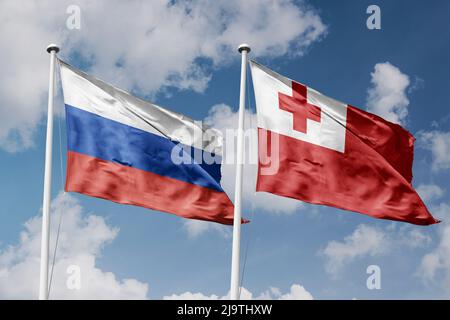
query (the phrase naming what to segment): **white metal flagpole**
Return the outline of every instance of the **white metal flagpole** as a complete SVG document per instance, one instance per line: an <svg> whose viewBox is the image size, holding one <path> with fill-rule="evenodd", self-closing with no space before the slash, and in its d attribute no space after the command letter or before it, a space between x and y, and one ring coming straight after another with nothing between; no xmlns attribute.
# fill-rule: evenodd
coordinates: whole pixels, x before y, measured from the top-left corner
<svg viewBox="0 0 450 320"><path fill-rule="evenodd" d="M240 242L241 220L242 183L243 161L244 149L244 125L245 103L245 99L247 56L251 49L247 44L241 44L238 48L238 50L241 54L241 70L240 89L239 112L237 143L236 170L235 192L234 211L233 230L232 253L231 279L230 294L230 300L239 300L239 295L240 253Z"/></svg>
<svg viewBox="0 0 450 320"><path fill-rule="evenodd" d="M55 76L56 53L59 52L59 47L54 44L50 44L47 48L47 52L50 53L50 76L49 81L48 104L47 126L46 139L45 164L44 182L42 227L41 246L40 275L39 298L40 300L44 300L48 299L48 272L49 250L49 239L50 217L51 182L52 176L52 156L53 134L53 108L54 98Z"/></svg>

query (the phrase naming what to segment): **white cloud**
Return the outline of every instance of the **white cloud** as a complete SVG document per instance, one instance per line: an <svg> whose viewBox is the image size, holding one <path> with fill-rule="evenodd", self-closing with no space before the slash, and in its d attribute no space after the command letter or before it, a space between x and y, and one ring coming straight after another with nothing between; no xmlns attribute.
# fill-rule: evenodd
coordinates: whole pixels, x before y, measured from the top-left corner
<svg viewBox="0 0 450 320"><path fill-rule="evenodd" d="M48 55L45 49L49 42L59 40L58 30L54 27L57 22L57 15L58 5L53 5L42 3L42 11L39 10L38 1L28 1L24 3L19 3L15 1L2 1L2 10L0 10L0 42L2 49L0 53L0 59L2 63L2 70L0 78L0 146L9 151L14 151L32 146L33 142L32 138L34 129L38 121L42 118L44 106L44 100L48 87L48 80L49 70Z"/></svg>
<svg viewBox="0 0 450 320"><path fill-rule="evenodd" d="M450 169L450 132L438 131L422 131L418 133L419 146L431 152L432 156L432 170L436 172L442 170Z"/></svg>
<svg viewBox="0 0 450 320"><path fill-rule="evenodd" d="M335 276L339 274L344 266L359 258L370 257L378 257L390 253L393 247L415 248L427 246L432 242L431 237L422 231L412 226L402 226L398 227L394 224L389 225L387 228L383 229L377 227L361 224L349 235L344 237L343 241L332 240L318 253L326 258L325 268L330 275Z"/></svg>
<svg viewBox="0 0 450 320"><path fill-rule="evenodd" d="M166 300L218 300L219 298L218 296L213 294L209 296L199 292L197 293L192 293L188 291L179 295L175 294L168 296L164 296L163 299Z"/></svg>
<svg viewBox="0 0 450 320"><path fill-rule="evenodd" d="M444 202L443 202L438 205L433 207L432 207L431 211L433 212L433 215L444 222L450 222L450 204L448 204Z"/></svg>
<svg viewBox="0 0 450 320"><path fill-rule="evenodd" d="M388 62L384 63L377 63L374 68L374 72L371 73L371 81L372 85L368 90L368 94L367 101L368 111L372 112L392 122L402 124L408 114L408 109L409 101L406 95L406 91L411 82L407 75L402 73L399 69Z"/></svg>
<svg viewBox="0 0 450 320"><path fill-rule="evenodd" d="M308 46L325 34L326 29L318 15L303 3L296 4L289 0L265 0L171 1L166 0L148 1L78 1L81 11L81 30L66 30L67 8L73 1L30 0L24 3L12 0L2 1L0 16L0 44L5 50L0 51L0 59L3 63L0 78L0 147L10 151L18 151L33 145L33 132L45 113L49 58L44 48L51 42L59 43L62 48L60 56L67 59L77 57L82 59L89 72L120 87L134 90L146 96L152 95L167 86L198 91L205 90L211 77L211 71L239 57L235 47L244 40L252 46L252 56L274 57L286 54L301 55Z"/></svg>
<svg viewBox="0 0 450 320"><path fill-rule="evenodd" d="M246 289L242 287L240 296L241 300L250 300L254 299L259 300L313 300L313 296L302 286L298 284L293 284L290 288L289 292L283 294L280 289L275 287L271 287L257 296L254 296L251 292ZM164 296L163 299L168 300L229 300L229 293L224 296L219 296L214 294L208 295L201 293L196 293L186 292L179 295L175 294L168 296Z"/></svg>
<svg viewBox="0 0 450 320"><path fill-rule="evenodd" d="M313 300L313 296L302 286L298 284L293 284L290 288L289 292L283 294L278 288L272 287L267 291L263 292L257 299L272 300L276 299L279 300Z"/></svg>
<svg viewBox="0 0 450 320"><path fill-rule="evenodd" d="M376 256L382 254L385 250L384 243L386 240L386 235L380 230L370 226L364 225L359 225L351 235L345 237L343 241L341 242L333 240L328 243L321 253L327 258L326 269L330 274L335 274L340 271L344 264L358 257L365 256Z"/></svg>
<svg viewBox="0 0 450 320"><path fill-rule="evenodd" d="M216 232L225 238L229 238L231 235L231 227L212 222L199 220L189 219L184 219L183 226L187 233L190 238L195 238L202 234L212 231Z"/></svg>
<svg viewBox="0 0 450 320"><path fill-rule="evenodd" d="M54 244L59 216L63 214L62 224L55 265L50 298L57 299L147 299L148 285L133 279L118 279L113 273L102 270L97 266L97 260L100 256L104 246L112 241L117 235L118 229L108 225L104 218L92 214L86 215L76 199L67 194L60 194L52 203L51 217L53 222L51 233L52 246L50 253L54 251ZM0 299L36 299L38 293L41 229L41 216L39 215L27 221L21 234L19 242L0 251ZM66 284L70 276L67 272L67 268L72 265L78 266L81 274L80 290L69 290Z"/></svg>
<svg viewBox="0 0 450 320"><path fill-rule="evenodd" d="M448 295L450 292L450 224L448 221L448 217L450 217L450 205L442 202L438 207L434 208L433 212L444 221L438 227L438 235L439 241L435 248L425 255L423 257L420 266L418 270L418 274L427 284L432 285L443 290Z"/></svg>
<svg viewBox="0 0 450 320"><path fill-rule="evenodd" d="M438 199L442 197L445 191L437 185L433 184L420 184L416 189L419 194L423 200L425 202Z"/></svg>

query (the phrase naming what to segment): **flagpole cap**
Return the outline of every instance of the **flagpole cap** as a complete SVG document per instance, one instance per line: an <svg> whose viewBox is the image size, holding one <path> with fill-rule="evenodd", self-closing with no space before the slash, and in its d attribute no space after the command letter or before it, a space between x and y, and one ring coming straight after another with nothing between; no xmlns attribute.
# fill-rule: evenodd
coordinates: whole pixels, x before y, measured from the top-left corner
<svg viewBox="0 0 450 320"><path fill-rule="evenodd" d="M241 54L243 52L241 51L246 51L247 53L251 51L251 49L249 45L245 43L241 44L240 44L238 48L238 50Z"/></svg>
<svg viewBox="0 0 450 320"><path fill-rule="evenodd" d="M50 44L46 49L48 53L51 53L53 50L56 54L57 53L61 50L60 49L56 44Z"/></svg>

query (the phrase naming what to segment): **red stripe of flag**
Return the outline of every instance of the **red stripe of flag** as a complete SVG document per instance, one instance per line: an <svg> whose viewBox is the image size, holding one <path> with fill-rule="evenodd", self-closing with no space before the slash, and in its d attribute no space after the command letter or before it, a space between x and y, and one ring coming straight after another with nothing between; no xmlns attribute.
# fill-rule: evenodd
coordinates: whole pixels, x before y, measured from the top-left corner
<svg viewBox="0 0 450 320"><path fill-rule="evenodd" d="M233 224L233 204L225 193L149 172L131 167L103 160L75 152L69 151L67 155L67 174L65 190L69 192L76 192L91 196L105 199L124 204L137 205L151 209L175 214L181 217L218 222L224 224Z"/></svg>

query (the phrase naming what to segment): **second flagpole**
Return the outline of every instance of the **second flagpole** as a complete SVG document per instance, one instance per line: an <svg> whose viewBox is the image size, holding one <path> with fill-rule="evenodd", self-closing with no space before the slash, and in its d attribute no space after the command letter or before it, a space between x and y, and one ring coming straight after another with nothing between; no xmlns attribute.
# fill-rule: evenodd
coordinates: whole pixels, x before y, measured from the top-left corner
<svg viewBox="0 0 450 320"><path fill-rule="evenodd" d="M239 294L240 290L239 286L240 270L240 242L241 220L242 184L244 145L244 120L245 108L246 90L245 92L246 84L247 56L251 49L247 44L241 44L238 48L238 50L241 54L241 68L240 89L239 112L237 143L236 168L235 194L234 209L233 231L232 252L231 275L230 298L232 300L239 300Z"/></svg>

